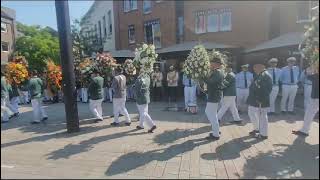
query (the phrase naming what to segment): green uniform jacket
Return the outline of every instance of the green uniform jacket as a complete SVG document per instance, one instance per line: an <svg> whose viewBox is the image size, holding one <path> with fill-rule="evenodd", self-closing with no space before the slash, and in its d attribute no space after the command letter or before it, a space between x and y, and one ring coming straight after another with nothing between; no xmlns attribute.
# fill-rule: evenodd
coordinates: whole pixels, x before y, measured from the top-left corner
<svg viewBox="0 0 320 180"><path fill-rule="evenodd" d="M232 72L231 72L227 74L223 82L223 95L226 96L236 96L236 87L235 74Z"/></svg>
<svg viewBox="0 0 320 180"><path fill-rule="evenodd" d="M146 104L150 103L150 90L149 92L150 84L150 77L147 75L142 75L137 78L134 85L134 90L136 98L136 103L139 105Z"/></svg>
<svg viewBox="0 0 320 180"><path fill-rule="evenodd" d="M29 80L27 80L23 82L20 86L21 91L28 91L28 86Z"/></svg>
<svg viewBox="0 0 320 180"><path fill-rule="evenodd" d="M1 98L4 99L2 98L7 98L9 96L8 87L8 82L7 84L6 79L3 75L1 78Z"/></svg>
<svg viewBox="0 0 320 180"><path fill-rule="evenodd" d="M9 83L8 87L9 95L9 99L12 99L14 97L18 97L19 95L18 89L17 85L13 85L15 84L11 85Z"/></svg>
<svg viewBox="0 0 320 180"><path fill-rule="evenodd" d="M29 81L29 85L28 86L30 91L31 97L31 99L40 98L41 98L44 90L43 82L40 78L36 77L32 77Z"/></svg>
<svg viewBox="0 0 320 180"><path fill-rule="evenodd" d="M206 80L204 81L207 83L208 95L208 102L214 103L218 103L221 101L222 97L222 93L223 83L224 77L223 70L219 69L217 69L213 71L210 77Z"/></svg>
<svg viewBox="0 0 320 180"><path fill-rule="evenodd" d="M103 91L104 78L100 76L97 76L93 78L92 79L89 85L88 90L88 94L90 99L95 100L102 99L103 97L102 93Z"/></svg>
<svg viewBox="0 0 320 180"><path fill-rule="evenodd" d="M265 70L255 77L253 83L250 85L249 90L249 94L247 102L248 105L256 107L260 107L259 106L260 103L262 108L270 107L269 96L272 90L272 81L271 77L266 70Z"/></svg>

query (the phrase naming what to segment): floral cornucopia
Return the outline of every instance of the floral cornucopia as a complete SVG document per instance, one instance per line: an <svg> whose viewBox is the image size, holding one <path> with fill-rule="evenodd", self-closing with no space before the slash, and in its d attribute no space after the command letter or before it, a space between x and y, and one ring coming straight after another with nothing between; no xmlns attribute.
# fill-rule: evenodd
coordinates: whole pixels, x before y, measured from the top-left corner
<svg viewBox="0 0 320 180"><path fill-rule="evenodd" d="M142 72L150 75L153 71L153 66L157 59L158 55L155 51L155 46L151 44L150 45L144 44L140 47L135 49L135 54L134 63Z"/></svg>

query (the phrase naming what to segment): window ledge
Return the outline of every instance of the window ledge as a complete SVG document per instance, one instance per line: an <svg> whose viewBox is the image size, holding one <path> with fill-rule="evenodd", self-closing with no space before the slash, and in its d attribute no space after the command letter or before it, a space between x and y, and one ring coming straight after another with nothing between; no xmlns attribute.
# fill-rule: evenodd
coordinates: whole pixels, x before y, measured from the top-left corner
<svg viewBox="0 0 320 180"><path fill-rule="evenodd" d="M136 43L135 41L133 42L129 42L129 45L132 45Z"/></svg>
<svg viewBox="0 0 320 180"><path fill-rule="evenodd" d="M145 15L151 14L151 11L147 11L149 12L143 12L144 16Z"/></svg>
<svg viewBox="0 0 320 180"><path fill-rule="evenodd" d="M125 14L130 13L136 11L138 11L138 8L134 9L132 9L128 11L124 11Z"/></svg>

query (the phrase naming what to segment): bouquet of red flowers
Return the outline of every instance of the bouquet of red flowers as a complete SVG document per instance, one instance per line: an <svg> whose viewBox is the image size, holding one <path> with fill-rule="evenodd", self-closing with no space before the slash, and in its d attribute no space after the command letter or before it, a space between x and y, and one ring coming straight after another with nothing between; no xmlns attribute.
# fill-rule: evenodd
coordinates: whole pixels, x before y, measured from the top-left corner
<svg viewBox="0 0 320 180"><path fill-rule="evenodd" d="M29 78L28 69L27 71L28 65L27 61L24 56L15 56L12 60L12 61L7 64L6 69L6 77L9 83L12 84L20 85L21 84L26 80Z"/></svg>
<svg viewBox="0 0 320 180"><path fill-rule="evenodd" d="M94 64L94 68L100 72L102 76L102 74L104 74L111 75L112 71L113 68L117 66L116 61L111 55L110 53L98 53L96 56L95 62Z"/></svg>
<svg viewBox="0 0 320 180"><path fill-rule="evenodd" d="M54 94L58 92L58 90L61 90L62 78L62 74L61 67L57 65L56 66L52 60L48 60L47 65L47 83L48 87Z"/></svg>

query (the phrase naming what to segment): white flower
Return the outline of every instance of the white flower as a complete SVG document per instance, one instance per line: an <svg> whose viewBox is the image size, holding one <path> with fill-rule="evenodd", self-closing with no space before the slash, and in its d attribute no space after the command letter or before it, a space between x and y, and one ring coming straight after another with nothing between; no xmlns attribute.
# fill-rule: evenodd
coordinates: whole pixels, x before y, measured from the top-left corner
<svg viewBox="0 0 320 180"><path fill-rule="evenodd" d="M143 44L142 48L143 48L144 51L147 47L148 49L148 45L147 44Z"/></svg>
<svg viewBox="0 0 320 180"><path fill-rule="evenodd" d="M153 50L155 50L155 46L153 44L149 47Z"/></svg>

